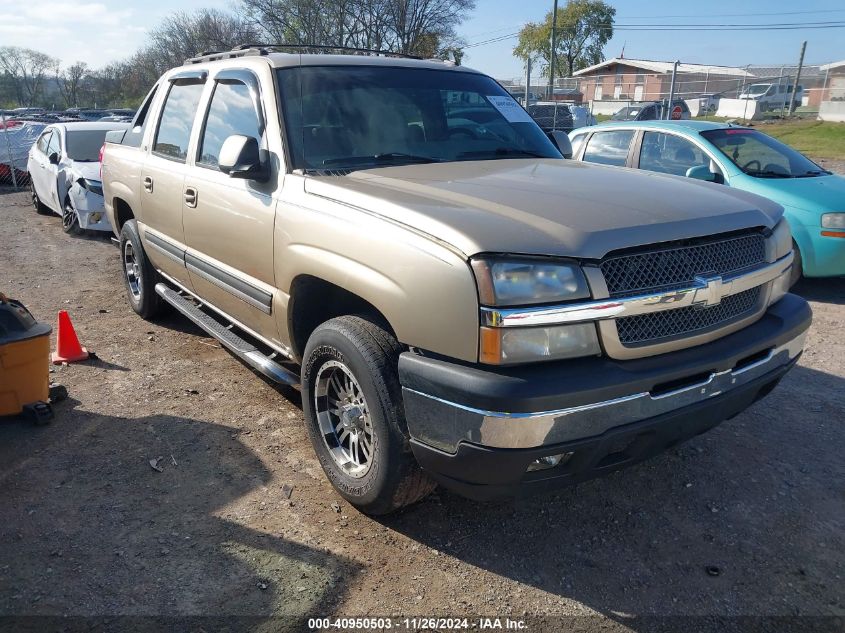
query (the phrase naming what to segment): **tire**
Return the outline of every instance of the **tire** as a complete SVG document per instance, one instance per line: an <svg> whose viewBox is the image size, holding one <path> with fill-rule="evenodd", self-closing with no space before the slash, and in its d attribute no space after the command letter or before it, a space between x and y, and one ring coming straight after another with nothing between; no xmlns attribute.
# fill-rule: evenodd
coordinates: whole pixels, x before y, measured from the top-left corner
<svg viewBox="0 0 845 633"><path fill-rule="evenodd" d="M65 200L63 207L62 222L62 228L65 233L70 235L79 236L86 232L80 227L79 216L73 205L69 196Z"/></svg>
<svg viewBox="0 0 845 633"><path fill-rule="evenodd" d="M30 178L30 188L32 203L35 211L40 215L48 215L52 212L41 202L35 190L34 184Z"/></svg>
<svg viewBox="0 0 845 633"><path fill-rule="evenodd" d="M362 512L373 515L387 514L422 499L437 486L417 465L410 448L398 375L398 357L402 349L394 337L378 325L362 317L345 316L330 320L317 327L309 339L304 353L303 390L303 407L308 434L320 463L330 482L342 497ZM347 401L340 401L338 386L346 384ZM356 454L352 444L359 446Z"/></svg>
<svg viewBox="0 0 845 633"><path fill-rule="evenodd" d="M794 258L790 275L790 289L803 277L803 266L801 252L797 244L793 240L793 246Z"/></svg>
<svg viewBox="0 0 845 633"><path fill-rule="evenodd" d="M151 320L164 314L169 310L169 306L154 290L156 284L163 281L146 256L138 233L136 221L132 218L123 225L120 237L120 247L123 276L130 305L136 313L146 320Z"/></svg>

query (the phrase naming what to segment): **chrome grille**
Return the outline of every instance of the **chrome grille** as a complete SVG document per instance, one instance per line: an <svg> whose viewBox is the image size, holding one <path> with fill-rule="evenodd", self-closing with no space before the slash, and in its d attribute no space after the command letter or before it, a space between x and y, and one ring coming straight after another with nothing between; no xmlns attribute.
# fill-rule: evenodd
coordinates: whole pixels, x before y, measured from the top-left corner
<svg viewBox="0 0 845 633"><path fill-rule="evenodd" d="M730 324L752 314L757 309L761 288L760 286L724 298L721 303L715 306L704 308L693 306L672 310L620 318L616 320L617 331L621 344L628 346L633 346L682 335L689 336Z"/></svg>
<svg viewBox="0 0 845 633"><path fill-rule="evenodd" d="M652 291L659 291L688 286L693 283L696 276L709 273L725 276L765 263L765 238L759 232L714 240L702 241L682 246L625 255L611 256L602 261L600 265L611 297L620 297Z"/></svg>

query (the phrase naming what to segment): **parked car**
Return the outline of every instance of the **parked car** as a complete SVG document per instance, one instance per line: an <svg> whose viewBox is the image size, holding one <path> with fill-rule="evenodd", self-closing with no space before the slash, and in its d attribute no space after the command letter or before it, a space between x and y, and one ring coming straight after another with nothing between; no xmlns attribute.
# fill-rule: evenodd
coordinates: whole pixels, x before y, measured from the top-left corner
<svg viewBox="0 0 845 633"><path fill-rule="evenodd" d="M699 113L713 113L717 111L722 94L720 93L705 93L700 95L698 99L699 103Z"/></svg>
<svg viewBox="0 0 845 633"><path fill-rule="evenodd" d="M387 513L426 495L437 482L472 498L486 499L561 486L592 478L650 457L735 415L769 392L798 359L811 318L807 302L787 292L793 253L781 207L765 198L700 182L567 161L521 106L495 80L463 66L386 56L282 54L264 48L201 56L166 73L154 86L128 131L108 134L102 164L106 209L119 242L129 305L143 318L153 319L173 307L256 370L282 384L301 385L305 426L323 470L340 495L366 513Z"/></svg>
<svg viewBox="0 0 845 633"><path fill-rule="evenodd" d="M792 97L793 85L785 83L760 83L748 86L739 96L740 99L746 99L755 101L758 105L758 109L764 112L768 110L772 110L789 107L789 102ZM802 105L803 93L803 87L799 84L794 98L795 107L799 107Z"/></svg>
<svg viewBox="0 0 845 633"><path fill-rule="evenodd" d="M645 103L631 105L622 108L612 115L611 120L618 121L639 121L664 119L666 110L669 106L668 101ZM691 119L691 114L689 108L685 101L680 98L672 102L672 110L671 119Z"/></svg>
<svg viewBox="0 0 845 633"><path fill-rule="evenodd" d="M29 151L28 164L32 202L38 212L53 211L62 217L63 230L68 233L78 234L86 230L111 231L103 206L103 194L100 176L99 152L108 131L128 129L128 124L109 123L72 122L47 125Z"/></svg>
<svg viewBox="0 0 845 633"><path fill-rule="evenodd" d="M725 123L703 122L662 122L602 125L585 132L571 134L574 159L636 168L724 184L736 189L764 196L783 206L790 226L796 255L791 284L803 274L808 277L826 277L845 276L845 178L831 173L790 147L757 130Z"/></svg>
<svg viewBox="0 0 845 633"><path fill-rule="evenodd" d="M7 119L5 123L0 122L2 133L0 133L0 183L8 185L26 183L28 179L27 168L28 153L45 126L42 122L21 121L16 119Z"/></svg>

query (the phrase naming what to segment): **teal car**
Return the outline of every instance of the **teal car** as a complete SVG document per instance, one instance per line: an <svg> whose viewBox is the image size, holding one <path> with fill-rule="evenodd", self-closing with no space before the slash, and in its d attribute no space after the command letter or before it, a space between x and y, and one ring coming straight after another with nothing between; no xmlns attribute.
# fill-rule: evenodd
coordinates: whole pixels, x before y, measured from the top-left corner
<svg viewBox="0 0 845 633"><path fill-rule="evenodd" d="M611 123L575 130L569 134L573 150L572 159L689 177L726 185L766 197L782 205L791 228L797 263L793 268L793 283L803 274L808 277L845 277L845 178L832 174L790 147L755 129L724 123L683 120Z"/></svg>

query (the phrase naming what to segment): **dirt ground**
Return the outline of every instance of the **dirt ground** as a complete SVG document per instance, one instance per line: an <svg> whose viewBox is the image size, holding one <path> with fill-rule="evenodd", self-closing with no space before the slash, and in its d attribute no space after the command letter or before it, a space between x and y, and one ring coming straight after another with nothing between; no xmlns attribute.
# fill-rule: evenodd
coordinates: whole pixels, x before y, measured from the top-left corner
<svg viewBox="0 0 845 633"><path fill-rule="evenodd" d="M154 325L135 316L124 297L117 250L105 237L72 238L63 234L59 217L35 215L24 194L0 193L0 290L23 301L41 320L53 322L59 309L68 309L82 341L100 360L56 368L51 379L67 386L71 398L55 407L56 420L40 428L21 421L0 421L0 616L108 616L110 624L91 630L115 631L137 621L115 616L235 616L231 630L308 630L308 616L591 616L545 621L544 630L651 631L648 616L845 616L845 336L845 279L802 282L796 290L811 301L816 316L802 361L768 398L707 434L636 467L547 496L490 505L471 503L442 490L396 516L375 520L359 514L336 495L319 468L304 430L298 392L270 386L184 319L174 315ZM196 626L178 620L174 630L211 630L214 618ZM691 620L676 620L677 629L691 630ZM823 620L806 619L794 631Z"/></svg>

